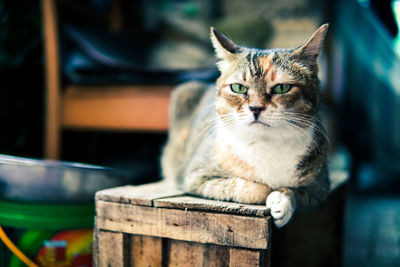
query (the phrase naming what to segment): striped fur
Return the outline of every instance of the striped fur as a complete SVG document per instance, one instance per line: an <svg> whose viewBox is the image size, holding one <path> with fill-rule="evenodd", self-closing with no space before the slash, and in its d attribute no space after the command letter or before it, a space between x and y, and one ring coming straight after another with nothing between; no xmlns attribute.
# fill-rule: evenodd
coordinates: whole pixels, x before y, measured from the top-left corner
<svg viewBox="0 0 400 267"><path fill-rule="evenodd" d="M327 141L317 114L318 106L318 71L317 60L328 26L323 24L305 44L294 49L280 49L264 50L244 47L237 45L215 29L211 28L211 39L215 49L221 74L215 85L192 82L180 86L173 92L170 110L170 126L169 139L162 156L163 175L167 180L178 181L179 186L188 193L209 198L247 203L265 203L269 207L278 227L285 225L291 218L295 210L311 207L324 200L328 192L329 186L326 159ZM272 89L278 84L292 84L291 88L286 94L275 94ZM247 94L238 94L231 91L230 84L240 83L248 88ZM257 117L251 107L258 107L260 111Z"/></svg>

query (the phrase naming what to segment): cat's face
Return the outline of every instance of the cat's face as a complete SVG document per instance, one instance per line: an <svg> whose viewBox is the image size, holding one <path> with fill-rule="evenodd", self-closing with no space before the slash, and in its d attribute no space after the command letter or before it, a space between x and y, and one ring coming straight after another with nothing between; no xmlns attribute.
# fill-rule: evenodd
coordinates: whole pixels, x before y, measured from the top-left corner
<svg viewBox="0 0 400 267"><path fill-rule="evenodd" d="M317 58L327 30L328 25L322 25L305 44L295 49L277 49L269 50L251 49L239 46L235 44L225 36L211 28L211 37L219 59L218 65L221 72L221 75L217 82L217 93L216 110L222 121L231 126L250 127L261 131L274 128L295 129L310 126L312 119L316 112L318 104L318 97Z"/></svg>

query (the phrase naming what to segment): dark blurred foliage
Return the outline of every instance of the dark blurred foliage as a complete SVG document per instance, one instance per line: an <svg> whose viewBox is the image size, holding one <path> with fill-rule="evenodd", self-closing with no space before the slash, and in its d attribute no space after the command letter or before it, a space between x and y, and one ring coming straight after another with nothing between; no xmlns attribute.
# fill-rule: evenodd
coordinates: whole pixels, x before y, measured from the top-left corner
<svg viewBox="0 0 400 267"><path fill-rule="evenodd" d="M11 0L0 0L0 66L19 65L27 65L37 61L39 58L33 55L34 50L41 49L40 45L41 35L40 1L24 0L15 1Z"/></svg>
<svg viewBox="0 0 400 267"><path fill-rule="evenodd" d="M43 107L43 78L40 5L40 1L24 0L0 0L0 125L0 153L24 156L40 157L42 149Z"/></svg>
<svg viewBox="0 0 400 267"><path fill-rule="evenodd" d="M397 27L392 9L391 2L392 4L392 0L370 0L370 4L371 8L392 36L392 37L396 35L398 31L398 27Z"/></svg>
<svg viewBox="0 0 400 267"><path fill-rule="evenodd" d="M5 154L9 154L23 156L40 157L42 148L43 108L43 100L42 73L41 68L19 67L20 68L8 67L0 71L0 121L1 125L0 132L0 153Z"/></svg>

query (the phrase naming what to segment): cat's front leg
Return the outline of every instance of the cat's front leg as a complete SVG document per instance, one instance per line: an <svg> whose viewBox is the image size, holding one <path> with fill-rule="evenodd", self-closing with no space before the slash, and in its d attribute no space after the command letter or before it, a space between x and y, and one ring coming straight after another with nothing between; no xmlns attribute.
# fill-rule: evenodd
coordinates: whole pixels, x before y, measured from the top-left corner
<svg viewBox="0 0 400 267"><path fill-rule="evenodd" d="M232 192L233 201L242 203L255 204L263 204L270 193L271 192L271 188L264 184L256 183L244 179L238 178L231 178L233 183L234 188Z"/></svg>
<svg viewBox="0 0 400 267"><path fill-rule="evenodd" d="M231 177L198 175L198 176L187 177L182 185L183 190L189 193L212 199L231 201L250 204L260 204L265 203L267 197L271 190L267 185L252 182L241 178Z"/></svg>
<svg viewBox="0 0 400 267"><path fill-rule="evenodd" d="M275 225L279 228L287 224L293 216L296 210L302 210L314 207L318 205L325 200L329 192L329 183L319 182L321 183L312 183L305 186L295 187L287 188L289 187L284 187L270 193L267 198L266 203L267 206L270 210L271 215L274 219Z"/></svg>
<svg viewBox="0 0 400 267"><path fill-rule="evenodd" d="M293 215L296 207L296 200L293 194L286 194L282 192L278 191L274 191L268 195L266 202L266 206L270 209L270 213L274 220L275 225L279 228L285 225L289 222Z"/></svg>

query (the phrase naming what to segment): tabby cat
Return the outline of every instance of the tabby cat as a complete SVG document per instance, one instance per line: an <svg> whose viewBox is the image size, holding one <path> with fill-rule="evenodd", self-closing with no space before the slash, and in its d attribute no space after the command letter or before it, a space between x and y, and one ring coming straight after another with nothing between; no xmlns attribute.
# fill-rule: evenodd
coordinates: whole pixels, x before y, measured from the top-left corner
<svg viewBox="0 0 400 267"><path fill-rule="evenodd" d="M189 82L176 88L172 94L170 110L170 124L169 139L162 156L163 177L168 181L177 181L180 188L189 194L213 199L255 204L266 203L277 227L281 227L288 223L295 211L314 206L325 199L329 190L329 183L326 156L328 143L317 113L319 98L319 87L317 58L319 54L328 28L326 23L318 29L306 43L294 49L275 49L265 50L239 46L215 29L211 27L211 39L219 60L217 64L221 74L215 85L196 82Z"/></svg>

